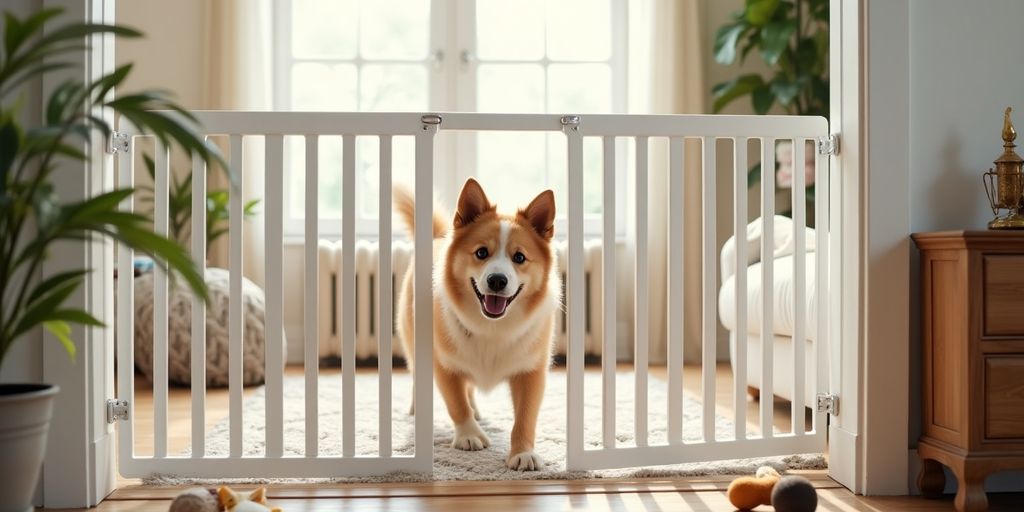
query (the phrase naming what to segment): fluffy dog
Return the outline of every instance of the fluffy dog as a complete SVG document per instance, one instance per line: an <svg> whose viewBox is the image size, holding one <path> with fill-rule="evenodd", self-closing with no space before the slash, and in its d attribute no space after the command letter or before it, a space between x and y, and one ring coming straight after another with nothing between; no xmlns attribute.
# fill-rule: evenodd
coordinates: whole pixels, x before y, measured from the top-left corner
<svg viewBox="0 0 1024 512"><path fill-rule="evenodd" d="M536 425L551 356L554 323L561 292L551 242L554 232L555 205L553 192L546 190L513 215L499 214L477 181L470 178L462 188L452 222L436 209L433 216L433 367L435 381L454 425L453 448L478 451L489 446L490 441L477 422L479 415L474 398L476 388L486 391L506 380L510 386L515 418L506 465L513 470L539 470L543 462L534 451ZM398 329L406 354L414 354L413 323L413 271L406 273L398 302ZM394 190L394 207L413 233L415 202L408 190L399 187ZM409 356L409 369L414 370Z"/></svg>

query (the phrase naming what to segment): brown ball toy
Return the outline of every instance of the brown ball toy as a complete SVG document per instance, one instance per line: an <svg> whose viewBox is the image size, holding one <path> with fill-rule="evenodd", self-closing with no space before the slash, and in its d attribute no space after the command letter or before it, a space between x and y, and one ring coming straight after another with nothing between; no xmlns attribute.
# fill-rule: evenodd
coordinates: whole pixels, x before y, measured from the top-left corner
<svg viewBox="0 0 1024 512"><path fill-rule="evenodd" d="M801 476L790 475L779 479L771 492L771 503L775 508L777 512L812 512L816 510L818 501L816 491L810 481Z"/></svg>
<svg viewBox="0 0 1024 512"><path fill-rule="evenodd" d="M731 504L740 510L751 510L760 505L771 505L771 500L773 488L780 479L778 472L770 467L764 466L758 469L755 477L740 477L732 481L727 490L727 496Z"/></svg>

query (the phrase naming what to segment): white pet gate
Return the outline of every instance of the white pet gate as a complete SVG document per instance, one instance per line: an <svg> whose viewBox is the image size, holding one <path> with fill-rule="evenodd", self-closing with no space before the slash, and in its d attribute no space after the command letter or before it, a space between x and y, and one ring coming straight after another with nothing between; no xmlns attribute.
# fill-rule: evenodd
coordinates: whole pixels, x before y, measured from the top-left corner
<svg viewBox="0 0 1024 512"><path fill-rule="evenodd" d="M318 175L338 170L318 168L318 141L325 136L342 136L342 270L355 268L355 138L371 137L379 139L379 273L390 276L392 151L394 137L415 138L416 247L430 247L434 142L438 130L563 132L566 136L568 163L568 255L566 294L568 337L567 469L578 470L652 465L825 451L827 415L819 406L804 404L805 386L825 392L827 349L815 350L815 361L805 361L805 343L793 342L792 430L784 434L773 433L773 400L761 400L761 434L749 435L746 426L747 349L738 342L734 356L735 436L719 440L715 434L715 379L717 352L716 139L734 140L734 234L746 235L748 140L760 141L762 162L775 162L775 141L792 140L794 162L802 162L807 141L820 148L828 144L827 120L819 117L775 116L469 114L257 112L198 112L203 134L228 138L228 162L237 179L242 181L243 137L265 139L265 265L266 323L265 454L256 457L243 455L243 412L242 355L242 279L242 198L234 192L230 198L229 453L212 457L206 450L205 317L200 299L193 300L191 359L191 453L174 455L168 451L168 276L157 269L154 278L153 455L137 455L134 442L133 286L130 278L117 283L118 395L127 411L119 425L119 469L127 477L167 474L196 477L330 477L432 469L432 344L416 343L415 454L395 455L392 445L392 371L390 357L379 357L379 452L372 456L355 453L355 293L351 269L340 278L342 377L341 454L321 454L318 427L318 336L304 336L305 400L305 454L284 455L283 396L283 193L285 136L299 136L305 140L304 329L318 332ZM583 139L600 139L603 147L603 333L616 333L615 238L616 138L635 140L635 203L645 205L648 197L649 146L652 139L668 140L668 304L681 305L684 286L702 289L702 440L683 440L683 314L670 310L667 316L667 443L651 443L648 434L648 315L634 315L635 443L617 447L615 408L616 337L603 336L601 447L584 444L584 328L583 225ZM696 284L683 280L683 172L702 172L702 281ZM816 344L827 347L828 231L818 228L814 270ZM197 160L193 165L192 253L201 270L205 267L205 166ZM636 311L647 312L648 209L640 207L635 215ZM376 279L377 354L392 353L392 291L387 279ZM169 154L157 143L154 217L157 230L167 233ZM431 253L420 250L414 257L416 310L431 310ZM761 393L771 398L773 382L770 300L763 301ZM122 128L118 158L120 186L133 186L136 139L142 136ZM763 252L766 270L772 268L773 179L762 186ZM793 304L804 304L807 257L801 229L795 235ZM794 220L797 226L805 223L804 174L793 173ZM748 244L738 243L736 289L747 289ZM685 140L699 140L703 165L691 170L684 162ZM804 307L794 307L793 340L805 340L808 321ZM747 332L747 295L736 293L736 332ZM829 175L818 150L814 153L816 189L828 191ZM418 339L431 339L432 316L417 315L414 332ZM815 226L827 226L828 194L817 194ZM133 253L121 247L118 266L121 276L132 275ZM813 428L805 429L805 405L813 409ZM773 284L770 270L761 275L765 290ZM814 380L805 383L805 365L813 365Z"/></svg>

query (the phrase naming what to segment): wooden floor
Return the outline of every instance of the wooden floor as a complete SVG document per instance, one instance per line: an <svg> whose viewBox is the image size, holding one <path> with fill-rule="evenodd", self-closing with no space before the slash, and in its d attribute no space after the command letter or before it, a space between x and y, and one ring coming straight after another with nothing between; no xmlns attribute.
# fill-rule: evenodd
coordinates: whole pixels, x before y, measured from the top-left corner
<svg viewBox="0 0 1024 512"><path fill-rule="evenodd" d="M532 511L565 510L630 511L706 511L734 510L724 495L731 476L664 479L565 481L453 482L409 484L280 484L268 486L272 504L286 511L353 510L390 510L413 511L527 510ZM952 497L936 501L913 497L857 497L827 477L826 471L801 472L813 482L818 491L820 511L953 511ZM182 489L141 486L137 480L121 479L119 489L94 510L111 512L132 511L167 511L171 499ZM169 394L169 429L168 450L173 453L188 448L190 427L190 394L188 389L172 388ZM148 383L137 378L135 399L136 447L139 453L152 452L152 398ZM719 366L716 377L716 401L720 414L731 415L734 400L731 370L727 364ZM227 416L228 395L226 390L210 390L207 395L207 425L211 426ZM991 511L1024 511L1024 494L990 495ZM788 431L790 427L789 403L776 399L774 424L777 429ZM688 367L684 379L684 388L699 397L700 371L698 367ZM759 404L753 400L747 400L747 417L756 421ZM651 367L651 377L665 379L665 368ZM301 374L301 368L287 368L288 374ZM760 428L751 422L749 430ZM238 489L249 489L253 486L238 486Z"/></svg>
<svg viewBox="0 0 1024 512"><path fill-rule="evenodd" d="M533 512L565 510L620 511L638 512L733 511L724 493L730 479L726 477L695 477L674 480L655 479L635 480L580 481L451 482L427 484L320 485L310 484L270 485L269 492L271 504L288 512L342 510L425 511L521 510ZM802 472L816 485L820 512L868 511L877 512L913 511L953 511L952 496L942 500L928 500L917 497L866 497L854 495L831 480L821 471ZM126 487L94 509L98 512L166 512L172 498L181 489L144 487ZM1024 494L991 494L990 511L1024 511ZM252 486L238 486L238 490L249 490ZM770 511L772 507L761 507L757 510Z"/></svg>

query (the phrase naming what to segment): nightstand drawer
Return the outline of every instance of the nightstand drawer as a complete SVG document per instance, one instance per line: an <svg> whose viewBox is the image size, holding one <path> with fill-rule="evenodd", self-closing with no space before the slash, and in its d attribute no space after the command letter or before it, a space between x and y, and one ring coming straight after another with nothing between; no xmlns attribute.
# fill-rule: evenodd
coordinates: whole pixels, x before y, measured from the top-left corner
<svg viewBox="0 0 1024 512"><path fill-rule="evenodd" d="M985 425L984 430L986 439L1013 440L1024 440L1024 354L986 356L984 360L985 404Z"/></svg>
<svg viewBox="0 0 1024 512"><path fill-rule="evenodd" d="M984 322L983 331L986 336L1024 336L1024 255L1019 254L1003 255L983 255L984 283Z"/></svg>

